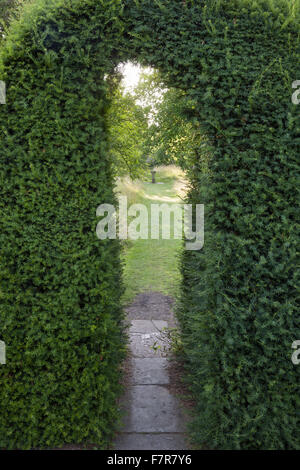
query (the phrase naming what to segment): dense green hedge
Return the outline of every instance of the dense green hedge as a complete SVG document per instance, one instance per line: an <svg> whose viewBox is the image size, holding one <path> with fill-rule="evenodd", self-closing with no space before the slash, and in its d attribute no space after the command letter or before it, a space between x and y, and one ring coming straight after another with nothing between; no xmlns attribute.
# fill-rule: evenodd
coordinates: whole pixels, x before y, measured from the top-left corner
<svg viewBox="0 0 300 470"><path fill-rule="evenodd" d="M182 327L192 389L197 400L197 415L193 425L193 435L198 443L205 442L209 447L231 449L292 449L300 447L299 417L299 368L291 363L291 343L300 336L299 307L299 274L297 252L299 240L299 157L300 131L299 108L291 103L292 82L300 76L299 59L299 9L297 21L281 28L289 13L283 8L272 14L265 1L267 12L263 15L254 9L229 12L230 7L222 8L206 22L208 31L204 41L201 63L202 67L196 82L200 121L207 136L207 145L202 148L199 162L204 161L207 167L206 171L196 162L190 177L192 181L191 202L205 202L205 246L201 252L185 252L182 260L183 284L179 316ZM282 18L277 18L280 10Z"/></svg>
<svg viewBox="0 0 300 470"><path fill-rule="evenodd" d="M208 145L197 152L191 177L190 201L206 204L206 247L200 252L186 252L183 261L184 285L179 314L192 389L197 401L197 415L193 427L196 443L221 448L299 448L296 409L298 370L290 361L292 340L299 339L296 304L297 147L299 143L299 110L291 102L291 83L299 77L299 1L256 1L106 0L43 0L32 7L19 23L14 25L1 56L0 78L7 82L7 104L0 107L1 127L0 157L1 199L0 253L1 311L1 337L7 344L7 366L0 366L0 447L16 447L55 445L65 442L92 440L105 444L117 414L115 400L118 389L118 364L122 357L119 298L120 272L118 242L99 242L95 235L95 210L100 203L113 201L111 172L107 156L105 115L107 107L105 76L122 60L135 59L161 69L168 84L187 91L187 96L198 104L193 119L201 124Z"/></svg>
<svg viewBox="0 0 300 470"><path fill-rule="evenodd" d="M66 7L49 12L46 7L39 15L39 19L14 26L6 49L2 53L3 66L1 76L7 83L7 104L1 106L1 174L0 282L1 288L1 337L7 344L7 366L0 366L0 447L54 446L67 442L91 441L104 448L112 434L118 414L116 399L120 389L119 366L124 355L123 333L119 324L122 317L119 298L122 292L118 241L100 242L96 236L96 208L103 202L114 202L112 177L107 156L105 113L107 107L106 90L102 81L104 65L101 60L101 45L92 51L89 44L105 31L101 18L92 22L89 14L81 16ZM36 16L30 11L30 19Z"/></svg>

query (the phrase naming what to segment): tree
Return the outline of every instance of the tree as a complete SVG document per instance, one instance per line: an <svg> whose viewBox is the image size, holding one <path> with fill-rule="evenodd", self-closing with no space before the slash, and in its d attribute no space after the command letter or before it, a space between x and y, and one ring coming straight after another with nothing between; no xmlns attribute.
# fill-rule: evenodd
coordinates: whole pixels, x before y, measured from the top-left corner
<svg viewBox="0 0 300 470"><path fill-rule="evenodd" d="M144 141L147 130L147 117L142 106L136 104L135 98L127 92L126 95L120 82L122 77L119 73L114 73L106 79L110 87L111 103L107 116L107 122L109 133L109 137L110 153L113 164L115 175L120 176L128 173L132 178L140 177L141 172L145 166L145 160L143 156Z"/></svg>
<svg viewBox="0 0 300 470"><path fill-rule="evenodd" d="M144 153L153 161L157 164L177 164L184 168L187 168L191 159L199 145L201 138L199 124L194 118L195 111L195 103L188 97L187 93L181 90L173 88L167 89L158 71L155 71L149 74L144 74L138 86L135 91L135 97L144 105L144 109L147 115L149 124L144 144Z"/></svg>

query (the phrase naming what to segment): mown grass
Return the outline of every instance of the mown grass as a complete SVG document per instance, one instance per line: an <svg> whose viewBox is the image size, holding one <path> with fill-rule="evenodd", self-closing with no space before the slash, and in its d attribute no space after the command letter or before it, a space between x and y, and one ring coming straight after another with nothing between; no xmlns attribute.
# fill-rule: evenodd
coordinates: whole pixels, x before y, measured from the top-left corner
<svg viewBox="0 0 300 470"><path fill-rule="evenodd" d="M150 239L127 240L124 244L124 248L122 256L124 267L124 274L125 292L123 298L124 305L130 303L137 294L148 291L157 291L176 298L181 278L179 267L179 258L182 247L182 240L174 239L172 232L171 239L167 240L161 239L156 240ZM119 181L117 187L118 193L127 196L128 200L128 204L136 203L143 204L147 207L149 215L151 203L167 203L171 205L182 202L181 197L183 196L185 187L184 176L180 169L174 166L166 167L157 167L156 180L156 184L151 184L151 175L144 181L132 181L128 178ZM162 227L162 220L160 217L160 230Z"/></svg>

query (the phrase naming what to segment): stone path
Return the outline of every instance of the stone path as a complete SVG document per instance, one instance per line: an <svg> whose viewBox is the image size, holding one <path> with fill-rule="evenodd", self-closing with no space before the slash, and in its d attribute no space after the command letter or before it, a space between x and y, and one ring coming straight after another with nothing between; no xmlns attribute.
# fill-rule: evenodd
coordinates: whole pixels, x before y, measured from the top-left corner
<svg viewBox="0 0 300 470"><path fill-rule="evenodd" d="M170 311L166 309L164 317L170 321L162 320L157 311L157 307L164 303L159 301L159 296L165 297L160 301L166 302L166 296L155 294L158 298L154 301L149 292L146 302L150 308L144 305L136 310L131 308L128 313L131 318L129 331L130 347L130 356L127 371L127 389L121 403L124 413L123 426L116 438L114 444L115 450L184 450L188 448L185 438L185 418L181 410L180 404L172 389L172 380L169 373L169 363L167 357L169 353L169 345L166 335L165 329L172 323ZM144 307L146 311L146 319L139 318ZM152 313L160 319L150 318ZM141 294L142 298L145 301L145 294ZM136 299L138 304L141 299Z"/></svg>

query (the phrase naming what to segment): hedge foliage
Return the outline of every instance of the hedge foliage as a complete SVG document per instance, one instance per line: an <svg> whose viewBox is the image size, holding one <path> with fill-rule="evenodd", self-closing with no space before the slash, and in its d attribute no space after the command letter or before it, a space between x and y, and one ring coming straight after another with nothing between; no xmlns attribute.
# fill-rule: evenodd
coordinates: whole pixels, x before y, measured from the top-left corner
<svg viewBox="0 0 300 470"><path fill-rule="evenodd" d="M7 104L1 107L1 201L0 257L1 313L1 338L7 344L7 366L0 366L0 447L18 448L41 447L89 441L105 448L110 438L119 414L116 402L120 389L120 366L125 350L121 320L120 296L122 292L118 241L100 241L96 236L96 208L103 202L114 203L113 183L108 155L105 116L108 105L103 79L102 46L92 49L90 44L105 32L104 20L92 21L88 12L79 19L78 9L43 7L36 17L30 9L24 22L15 25L2 56L3 66L1 76L7 83Z"/></svg>
<svg viewBox="0 0 300 470"><path fill-rule="evenodd" d="M179 317L182 328L190 381L197 403L197 413L193 427L195 442L215 448L237 449L258 448L299 448L297 385L299 369L291 363L291 342L299 338L299 316L296 308L297 179L299 145L299 108L291 103L291 83L299 77L299 1L267 0L190 1L172 0L42 0L28 7L21 20L13 25L1 57L0 77L7 82L7 104L0 107L1 123L1 225L0 229L1 337L7 344L7 365L0 368L0 447L54 446L65 442L96 440L105 445L117 413L115 399L118 392L118 366L123 349L119 301L120 271L118 242L100 242L95 235L95 209L102 202L113 202L112 181L107 145L106 114L109 107L105 77L120 61L137 59L141 63L159 68L169 85L181 89L197 104L191 122L201 126L206 142L196 153L191 175L190 201L206 204L206 238L202 252L185 252L182 264L184 279Z"/></svg>

